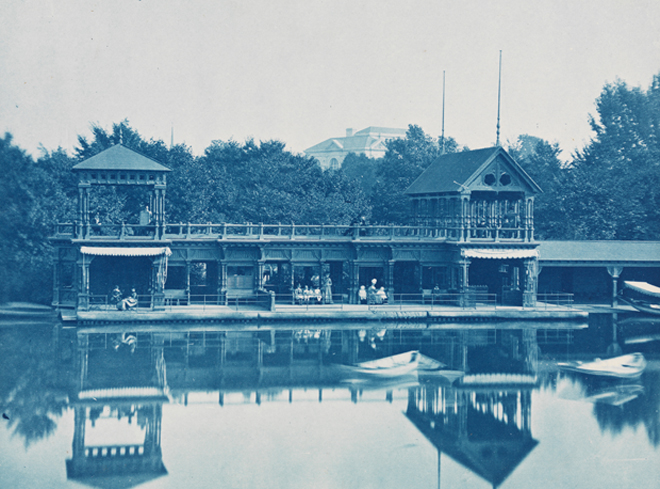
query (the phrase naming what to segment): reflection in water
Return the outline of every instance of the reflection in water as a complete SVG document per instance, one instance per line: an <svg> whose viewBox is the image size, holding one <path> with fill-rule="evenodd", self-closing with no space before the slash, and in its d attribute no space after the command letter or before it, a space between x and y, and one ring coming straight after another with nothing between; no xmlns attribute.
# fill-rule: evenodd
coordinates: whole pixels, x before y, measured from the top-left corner
<svg viewBox="0 0 660 489"><path fill-rule="evenodd" d="M39 440L52 434L57 426L57 421L67 406L66 375L60 375L60 359L65 361L70 353L66 348L60 349L53 340L53 327L29 328L0 328L0 407L9 429L13 429L13 433L23 438L26 449Z"/></svg>
<svg viewBox="0 0 660 489"><path fill-rule="evenodd" d="M255 404L277 400L291 403L311 389L321 403L325 394L342 392L356 404L371 390L391 403L394 391L408 390L408 403L401 421L411 423L438 451L438 478L442 453L494 486L501 485L540 443L532 434L532 392L541 388L558 391L562 398L594 403L593 413L602 430L617 435L626 427L644 426L653 445L660 446L658 370L649 369L638 382L617 382L557 371L552 360L574 358L581 353L580 344L587 338L592 349L594 330L586 332L566 328L516 328L501 324L497 327L443 328L424 327L361 329L300 328L202 328L187 331L168 328L131 329L118 327L65 330L45 328L2 329L2 381L0 391L3 411L9 419L7 426L24 439L26 447L55 431L58 417L68 408L73 409L75 421L72 449L66 465L68 479L98 486L132 487L167 474L161 447L163 403L188 403L189 396L202 393L221 406L236 399ZM380 358L415 349L444 365L442 370L376 382L357 382L346 377L346 369L336 367ZM612 325L594 329L603 333L602 345L607 349L612 333Z"/></svg>

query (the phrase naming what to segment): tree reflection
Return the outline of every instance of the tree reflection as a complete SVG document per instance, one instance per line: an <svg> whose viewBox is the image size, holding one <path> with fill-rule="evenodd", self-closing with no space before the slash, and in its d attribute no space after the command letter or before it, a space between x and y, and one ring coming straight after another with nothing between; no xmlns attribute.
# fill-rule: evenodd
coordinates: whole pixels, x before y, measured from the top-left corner
<svg viewBox="0 0 660 489"><path fill-rule="evenodd" d="M644 425L649 441L656 447L660 446L660 388L660 371L646 372L642 378L642 384L644 388L644 394L621 406L614 406L606 404L595 404L594 409L594 414L602 431L606 431L616 435L620 434L626 427L636 428L640 425Z"/></svg>
<svg viewBox="0 0 660 489"><path fill-rule="evenodd" d="M0 408L6 417L8 429L13 429L13 435L23 437L26 449L34 443L53 434L57 426L57 421L67 406L67 398L65 392L58 388L58 351L53 342L52 326L31 326L27 328L11 327L0 330L0 398Z"/></svg>

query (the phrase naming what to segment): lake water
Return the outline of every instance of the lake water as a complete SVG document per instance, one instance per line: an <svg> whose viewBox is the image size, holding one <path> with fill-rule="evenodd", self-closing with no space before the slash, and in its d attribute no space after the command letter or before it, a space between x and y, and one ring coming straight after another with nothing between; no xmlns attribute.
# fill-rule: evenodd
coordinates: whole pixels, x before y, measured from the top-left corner
<svg viewBox="0 0 660 489"><path fill-rule="evenodd" d="M0 399L3 416L0 432L0 487L7 488L130 488L396 488L481 487L524 488L660 488L660 346L654 336L660 333L660 322L627 317L593 316L588 329L573 323L416 324L346 325L304 324L247 326L239 325L65 329L53 324L22 326L4 324L0 330ZM594 378L557 369L557 362L592 359L619 350L624 352L643 351L649 366L638 379ZM375 359L415 349L444 364L440 372L376 379L365 378L339 366Z"/></svg>

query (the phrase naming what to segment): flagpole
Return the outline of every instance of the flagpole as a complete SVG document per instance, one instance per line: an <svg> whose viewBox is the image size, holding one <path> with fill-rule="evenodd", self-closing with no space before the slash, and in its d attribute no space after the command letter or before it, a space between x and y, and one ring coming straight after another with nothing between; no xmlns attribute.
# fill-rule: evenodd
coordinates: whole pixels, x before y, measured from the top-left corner
<svg viewBox="0 0 660 489"><path fill-rule="evenodd" d="M502 49L499 52L499 67L498 90L498 102L497 115L496 138L496 146L500 146L500 117L501 95L501 80L502 58Z"/></svg>
<svg viewBox="0 0 660 489"><path fill-rule="evenodd" d="M445 153L445 72L443 69L443 83L442 106L442 137L441 135L442 141L442 151L441 155Z"/></svg>

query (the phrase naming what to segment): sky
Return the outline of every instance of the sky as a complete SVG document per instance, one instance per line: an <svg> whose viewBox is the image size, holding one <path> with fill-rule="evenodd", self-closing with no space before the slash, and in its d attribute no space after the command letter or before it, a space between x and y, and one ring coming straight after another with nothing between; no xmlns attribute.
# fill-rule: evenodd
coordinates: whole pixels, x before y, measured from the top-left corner
<svg viewBox="0 0 660 489"><path fill-rule="evenodd" d="M14 143L37 157L41 146L51 151L60 146L71 152L79 135L89 136L92 123L107 128L125 119L146 138L186 144L198 155L215 140L278 139L292 152L300 152L326 139L344 136L347 128L358 130L371 126L402 128L414 123L435 138L442 133L443 76L445 72L445 134L473 149L494 145L496 137L499 54L502 50L501 101L501 142L513 141L521 134L530 134L560 144L565 160L593 136L587 120L604 85L618 80L646 89L660 69L660 3L656 0L521 0L474 1L310 0L113 0L6 0L0 13L0 134L11 132Z"/></svg>

